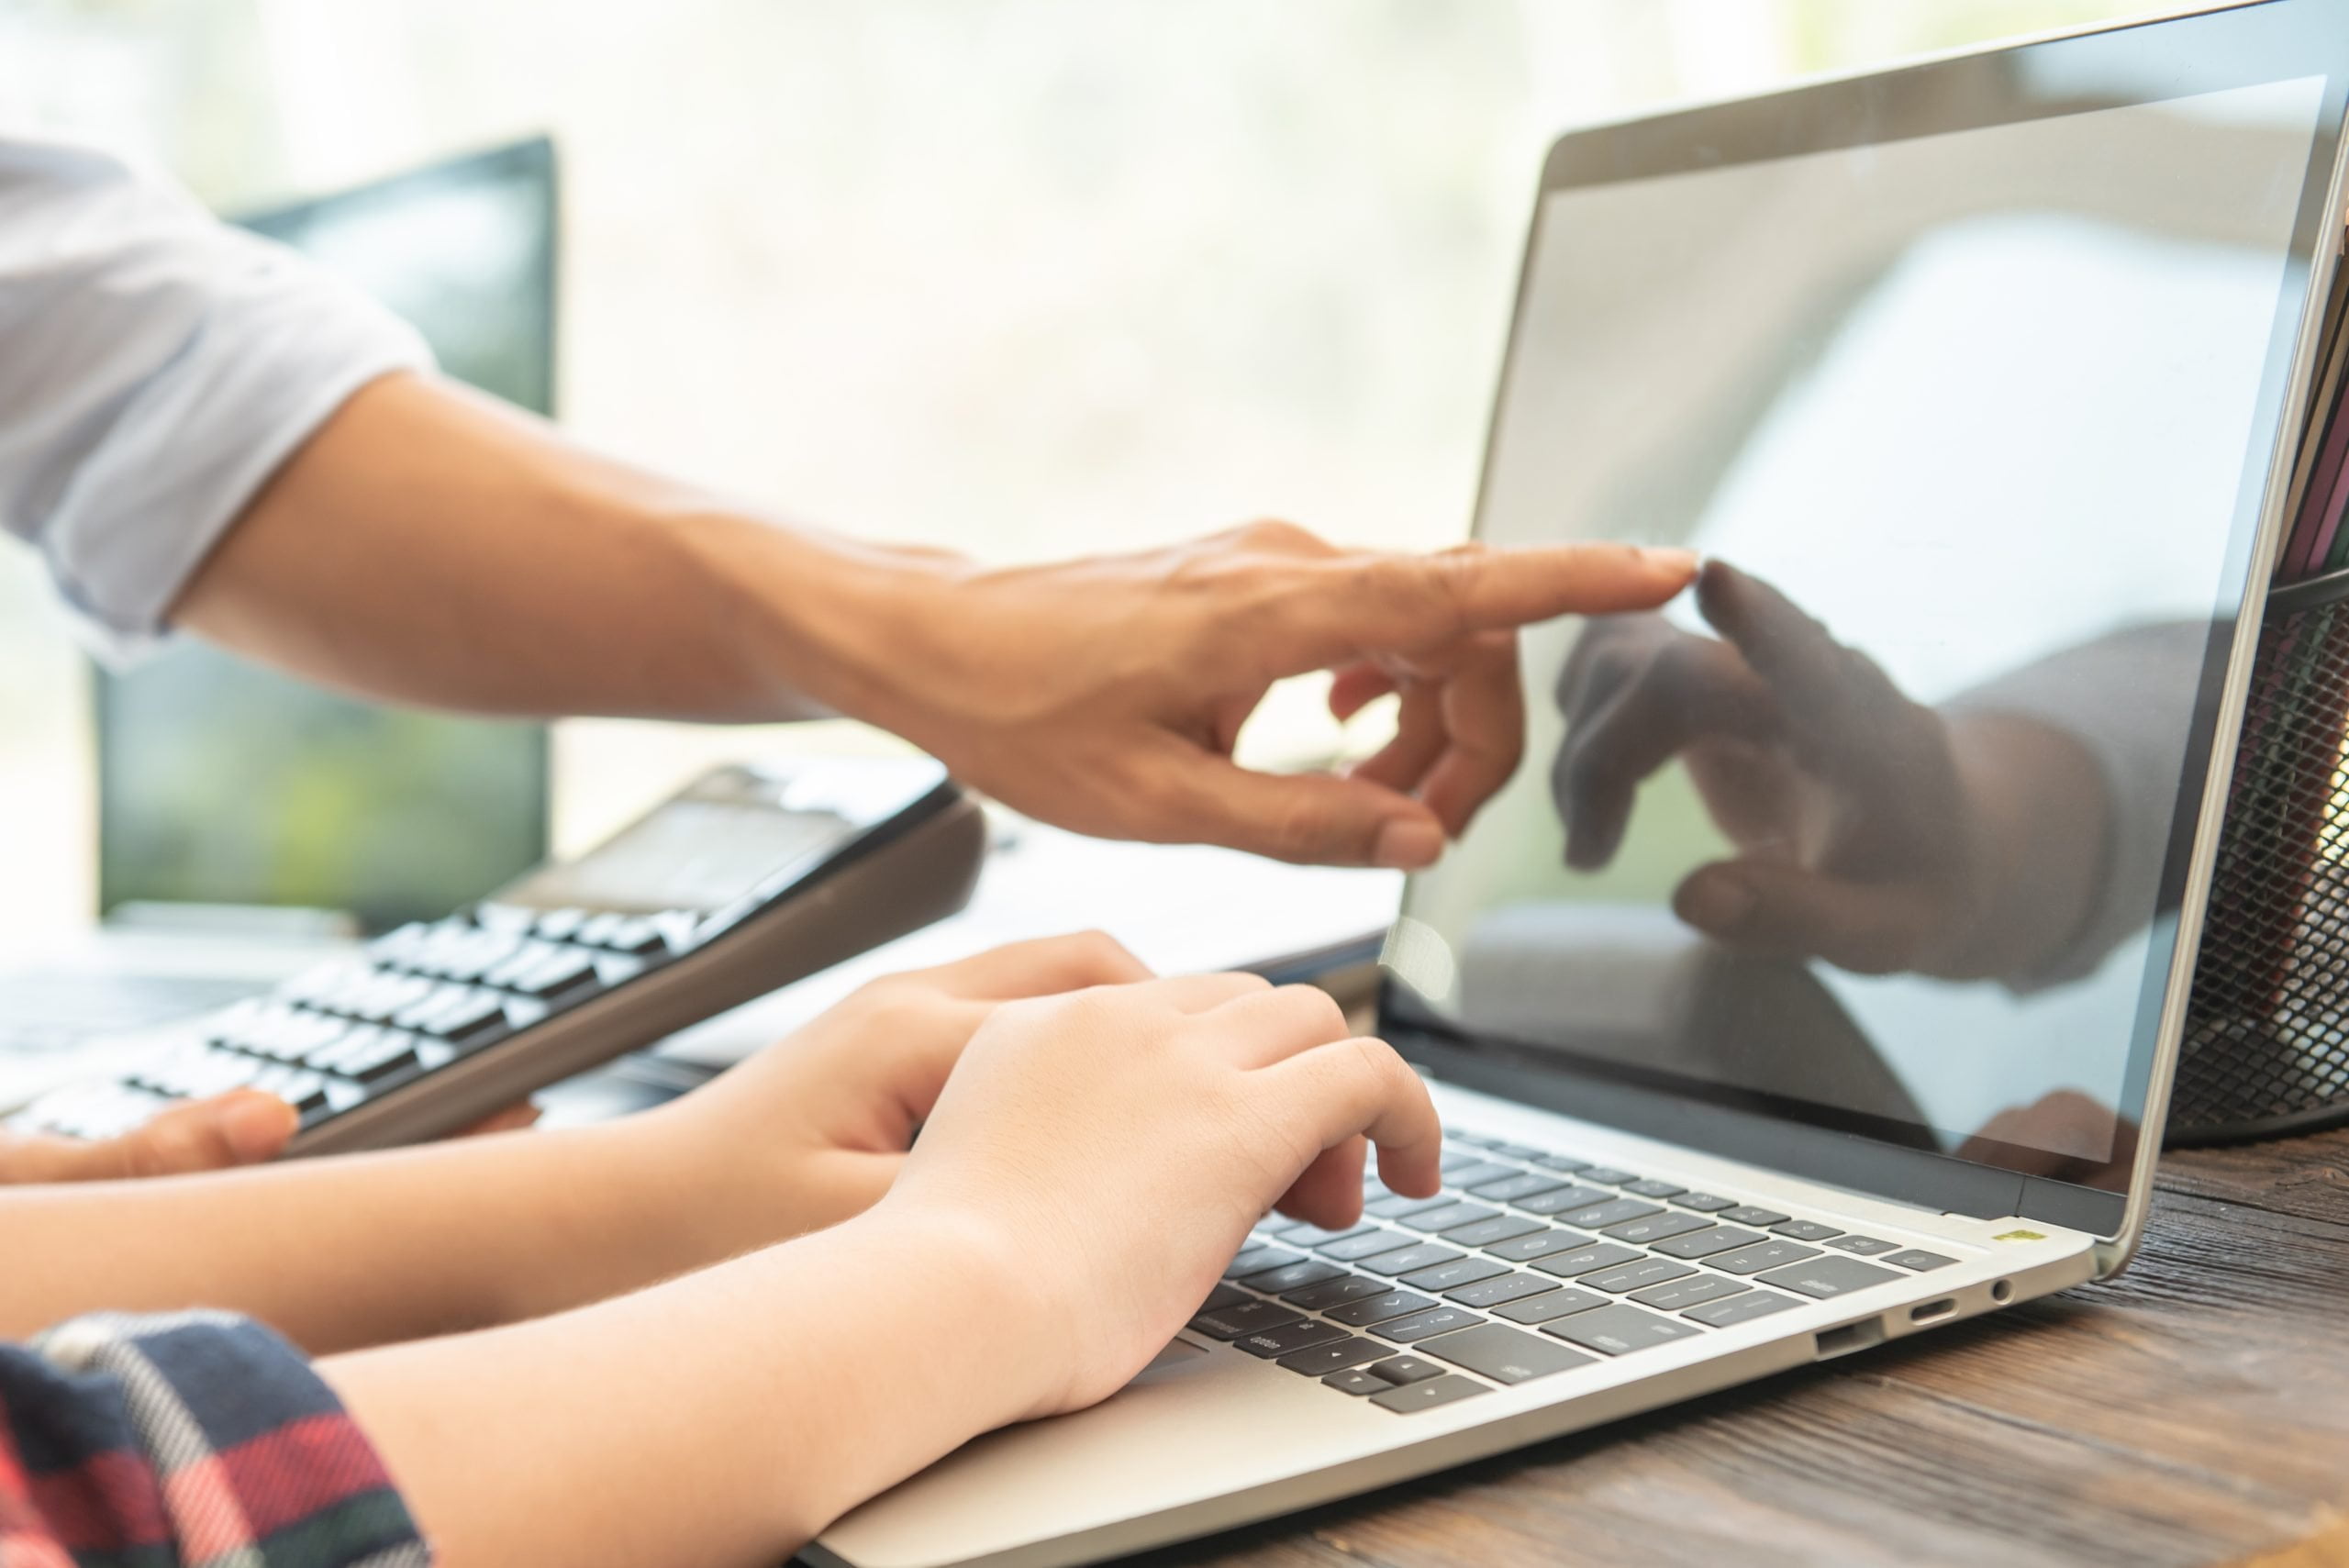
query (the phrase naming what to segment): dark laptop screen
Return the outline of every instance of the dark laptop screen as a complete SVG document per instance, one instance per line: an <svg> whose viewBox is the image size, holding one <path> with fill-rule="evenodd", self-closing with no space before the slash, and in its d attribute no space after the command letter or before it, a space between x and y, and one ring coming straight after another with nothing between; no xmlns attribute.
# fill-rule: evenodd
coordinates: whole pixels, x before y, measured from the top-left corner
<svg viewBox="0 0 2349 1568"><path fill-rule="evenodd" d="M1578 1084L1604 1083L2110 1189L2126 1184L2235 617L2279 426L2341 106L2337 44L2277 72L2210 49L2203 76L2148 70L2188 46L2149 28L1565 139L1553 156L1534 226L1479 508L1479 537L1502 545L1589 537L1693 546L1718 564L1665 614L1550 624L1526 634L1529 760L1442 866L1412 881L1389 955L1399 1009L1541 1099L1573 1107Z"/></svg>
<svg viewBox="0 0 2349 1568"><path fill-rule="evenodd" d="M547 741L544 728L390 709L334 695L192 643L177 643L122 677L99 678L101 907L140 902L297 906L351 912L371 929L440 915L496 887L543 858L547 838ZM357 283L419 328L445 373L530 410L551 412L553 376L556 206L552 147L541 139L452 161L347 193L245 218L247 226L303 250Z"/></svg>

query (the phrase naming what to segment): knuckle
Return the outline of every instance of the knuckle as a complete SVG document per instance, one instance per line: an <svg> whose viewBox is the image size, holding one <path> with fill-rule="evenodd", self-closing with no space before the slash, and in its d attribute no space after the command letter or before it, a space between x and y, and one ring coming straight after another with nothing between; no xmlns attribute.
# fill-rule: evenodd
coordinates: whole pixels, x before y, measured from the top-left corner
<svg viewBox="0 0 2349 1568"><path fill-rule="evenodd" d="M1297 1017L1299 1027L1313 1030L1328 1040L1342 1040L1351 1032L1343 1008L1329 993L1312 985L1299 984L1280 987L1280 994Z"/></svg>
<svg viewBox="0 0 2349 1568"><path fill-rule="evenodd" d="M1234 532L1237 540L1248 548L1283 553L1324 552L1330 548L1314 533L1291 521L1280 518L1259 518L1243 525Z"/></svg>

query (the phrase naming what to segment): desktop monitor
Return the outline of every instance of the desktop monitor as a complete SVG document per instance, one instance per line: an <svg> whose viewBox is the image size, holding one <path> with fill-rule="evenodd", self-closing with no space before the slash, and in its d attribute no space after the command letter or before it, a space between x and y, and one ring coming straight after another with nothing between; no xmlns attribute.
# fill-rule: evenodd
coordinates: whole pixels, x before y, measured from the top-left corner
<svg viewBox="0 0 2349 1568"><path fill-rule="evenodd" d="M440 914L483 895L545 857L549 744L544 726L463 718L384 707L323 692L203 647L181 642L128 673L97 679L101 909L114 914L128 904L307 907L346 913L369 930ZM245 227L292 246L352 280L417 326L448 374L537 413L552 412L556 271L556 166L551 143L541 139L440 163L351 191L242 218Z"/></svg>

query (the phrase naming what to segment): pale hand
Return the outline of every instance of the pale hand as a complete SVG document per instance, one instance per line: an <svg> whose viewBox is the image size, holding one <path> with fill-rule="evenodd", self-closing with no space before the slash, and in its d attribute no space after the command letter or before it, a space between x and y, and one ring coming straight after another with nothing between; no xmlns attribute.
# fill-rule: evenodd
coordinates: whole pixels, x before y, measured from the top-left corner
<svg viewBox="0 0 2349 1568"><path fill-rule="evenodd" d="M1365 1136L1378 1146L1382 1177L1397 1191L1429 1196L1437 1191L1442 1129L1424 1085L1388 1045L1352 1036L1341 1011L1325 993L1230 974L1176 978L1006 1004L974 1036L888 1198L874 1212L938 1232L973 1239L1032 1342L1005 1363L1020 1369L1012 1407L1031 1417L1082 1407L1113 1393L1157 1353L1196 1310L1267 1207L1332 1227L1360 1217Z"/></svg>

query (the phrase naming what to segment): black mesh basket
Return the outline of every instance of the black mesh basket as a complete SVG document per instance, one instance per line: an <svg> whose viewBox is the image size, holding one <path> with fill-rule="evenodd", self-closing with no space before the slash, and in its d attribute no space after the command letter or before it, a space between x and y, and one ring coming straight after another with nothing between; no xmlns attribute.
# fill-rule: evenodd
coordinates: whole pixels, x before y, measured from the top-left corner
<svg viewBox="0 0 2349 1568"><path fill-rule="evenodd" d="M2349 1120L2349 775L2343 760L2344 718L2349 718L2349 571L2292 585L2271 595L2258 649L2228 811L2221 834L2166 1132L2170 1145L2218 1142L2304 1131Z"/></svg>

